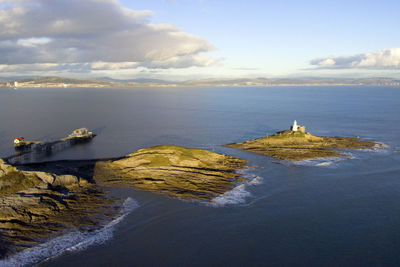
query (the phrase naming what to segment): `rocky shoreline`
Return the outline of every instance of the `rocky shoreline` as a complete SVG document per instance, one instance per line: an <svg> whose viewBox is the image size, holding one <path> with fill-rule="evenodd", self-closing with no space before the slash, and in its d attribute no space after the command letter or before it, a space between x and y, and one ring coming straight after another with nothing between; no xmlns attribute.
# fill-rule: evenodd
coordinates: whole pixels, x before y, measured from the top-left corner
<svg viewBox="0 0 400 267"><path fill-rule="evenodd" d="M246 161L236 158L200 149L191 149L175 146L167 145L169 146L157 146L139 150L122 159L111 161L106 161L98 162L95 168L94 179L109 186L126 186L158 193L166 194L172 197L177 197L183 199L197 199L209 201L214 198L230 190L236 182L245 180L235 171L244 167Z"/></svg>
<svg viewBox="0 0 400 267"><path fill-rule="evenodd" d="M102 223L110 220L117 215L120 210L122 200L107 195L107 187L111 186L126 187L149 191L183 199L195 199L203 201L209 201L233 188L235 184L244 180L236 171L244 167L247 162L240 159L199 149L193 149L174 146L157 146L139 150L123 158L105 160L65 161L31 164L15 167L0 161L0 259L30 247L34 246L73 228L79 231L93 231L101 227Z"/></svg>
<svg viewBox="0 0 400 267"><path fill-rule="evenodd" d="M142 149L120 158L96 160L62 161L11 166L0 159L0 259L37 245L72 229L80 231L95 231L119 214L123 200L110 196L106 190L110 187L125 187L148 191L182 199L192 199L208 202L232 189L239 183L247 181L238 170L245 168L247 162L241 159L200 149L187 148L170 145L162 145ZM226 146L257 153L284 160L298 160L328 157L347 157L337 149L370 149L381 144L356 138L336 137L319 137L303 132L288 130L276 134L240 143L230 144Z"/></svg>
<svg viewBox="0 0 400 267"><path fill-rule="evenodd" d="M227 144L226 147L238 148L247 151L265 155L274 158L282 160L296 161L332 157L345 158L349 156L340 150L349 149L373 149L382 146L383 144L371 141L364 140L357 137L324 137L314 136L309 133L304 133L290 130L286 130L272 135L238 143Z"/></svg>
<svg viewBox="0 0 400 267"><path fill-rule="evenodd" d="M83 178L68 174L62 175L38 171L23 171L6 164L0 160L0 168L3 174L0 178L1 184L0 191L1 195L0 200L0 258L7 256L44 242L56 234L60 234L72 227L78 229L88 228L93 229L100 227L100 223L107 219L104 214L110 218L119 211L112 208L118 200L107 195L105 190L94 183ZM23 189L19 184L22 178L31 181L23 184ZM15 183L10 183L8 178L16 178Z"/></svg>

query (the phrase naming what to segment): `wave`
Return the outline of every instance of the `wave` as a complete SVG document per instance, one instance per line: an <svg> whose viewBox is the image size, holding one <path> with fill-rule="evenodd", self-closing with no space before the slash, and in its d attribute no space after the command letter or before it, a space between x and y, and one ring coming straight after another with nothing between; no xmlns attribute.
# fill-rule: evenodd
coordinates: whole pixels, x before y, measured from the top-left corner
<svg viewBox="0 0 400 267"><path fill-rule="evenodd" d="M102 244L113 237L115 226L123 220L130 212L139 207L139 204L131 198L127 198L122 205L119 215L113 220L100 229L90 232L80 232L76 230L50 240L47 242L37 246L24 250L1 261L0 262L0 266L8 267L9 266L28 266L51 259L60 255L65 252L74 252L84 250L90 246Z"/></svg>
<svg viewBox="0 0 400 267"><path fill-rule="evenodd" d="M368 149L362 150L360 151L367 152L373 152L381 154L388 154L392 152L393 152L390 146L382 143L377 143L372 149Z"/></svg>
<svg viewBox="0 0 400 267"><path fill-rule="evenodd" d="M286 166L296 166L315 167L325 167L336 168L339 163L346 160L350 159L354 159L358 158L352 153L348 152L342 152L340 153L347 156L345 157L331 157L323 158L309 159L298 161L282 161L282 164Z"/></svg>
<svg viewBox="0 0 400 267"><path fill-rule="evenodd" d="M369 149L358 149L354 150L354 149L349 150L341 151L341 154L348 156L343 158L341 157L337 157L321 158L306 160L296 161L290 162L292 161L282 161L281 163L287 166L298 166L321 167L329 167L333 168L337 167L337 164L345 160L352 159L364 159L366 154L368 158L369 153L377 153L381 155L387 155L393 152L389 145L378 143L373 148Z"/></svg>
<svg viewBox="0 0 400 267"><path fill-rule="evenodd" d="M251 197L251 193L246 190L246 188L245 184L240 184L242 185L237 186L231 190L215 198L211 201L210 205L214 207L222 207L231 204L240 204L245 202L247 197Z"/></svg>
<svg viewBox="0 0 400 267"><path fill-rule="evenodd" d="M248 181L240 184L232 189L219 196L214 198L209 205L213 207L223 207L227 205L234 205L246 203L247 199L253 195L247 190L249 186L253 186L257 185L262 184L262 177L253 174L247 173L252 168L246 168L238 172L245 178L249 180Z"/></svg>
<svg viewBox="0 0 400 267"><path fill-rule="evenodd" d="M313 159L297 161L292 161L294 162L288 161L284 162L283 164L287 166L297 166L316 167L337 167L337 164L345 159L354 158L354 156L352 155L347 155L350 157L346 158L335 157L323 158Z"/></svg>

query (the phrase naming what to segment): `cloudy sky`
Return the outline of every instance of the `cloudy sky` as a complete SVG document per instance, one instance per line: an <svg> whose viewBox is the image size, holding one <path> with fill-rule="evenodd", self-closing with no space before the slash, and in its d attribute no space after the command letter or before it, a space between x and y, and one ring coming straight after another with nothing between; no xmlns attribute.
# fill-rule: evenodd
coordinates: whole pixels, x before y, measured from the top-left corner
<svg viewBox="0 0 400 267"><path fill-rule="evenodd" d="M0 76L31 75L57 75L73 77L93 77L108 76L116 78L138 78L184 79L231 77L324 76L347 76L360 77L377 76L400 77L400 37L399 33L400 19L400 1L368 1L282 0L278 1L258 0L149 0L143 1L123 0L0 0Z"/></svg>

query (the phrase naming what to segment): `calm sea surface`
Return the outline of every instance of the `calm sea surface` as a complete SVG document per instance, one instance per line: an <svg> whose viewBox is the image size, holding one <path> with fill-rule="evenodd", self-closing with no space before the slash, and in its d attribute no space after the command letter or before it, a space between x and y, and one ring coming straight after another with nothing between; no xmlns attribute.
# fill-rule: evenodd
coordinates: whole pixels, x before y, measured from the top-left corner
<svg viewBox="0 0 400 267"><path fill-rule="evenodd" d="M12 140L22 135L29 140L53 140L64 137L76 128L86 127L98 134L92 142L62 150L51 155L34 157L30 161L49 161L65 159L86 159L122 156L141 148L162 144L171 144L207 149L248 160L250 165L258 166L245 172L254 182L238 186L211 205L195 202L187 202L147 192L125 189L113 189L113 194L134 200L140 205L113 225L103 242L74 249L44 263L45 266L291 266L344 266L400 266L400 87L269 87L264 88L168 88L110 89L22 89L18 90L0 89L0 156L5 157L13 154ZM377 151L350 151L352 158L344 160L307 161L296 164L279 162L268 157L219 146L223 144L257 138L289 127L295 119L314 135L362 137L384 143L388 146Z"/></svg>

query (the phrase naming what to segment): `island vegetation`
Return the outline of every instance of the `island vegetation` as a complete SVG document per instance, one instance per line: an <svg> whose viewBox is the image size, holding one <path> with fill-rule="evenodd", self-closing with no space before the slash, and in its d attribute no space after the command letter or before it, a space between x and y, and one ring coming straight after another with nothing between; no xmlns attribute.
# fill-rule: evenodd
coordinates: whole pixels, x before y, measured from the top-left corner
<svg viewBox="0 0 400 267"><path fill-rule="evenodd" d="M357 137L324 137L314 136L304 131L293 130L293 125L292 129L278 132L272 135L238 143L224 145L228 147L238 148L247 151L265 155L278 159L283 160L297 161L311 159L333 157L346 158L349 154L343 153L343 149L371 149L383 145L372 141L368 141Z"/></svg>

